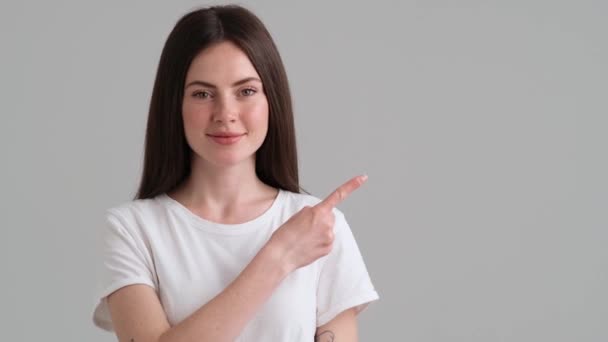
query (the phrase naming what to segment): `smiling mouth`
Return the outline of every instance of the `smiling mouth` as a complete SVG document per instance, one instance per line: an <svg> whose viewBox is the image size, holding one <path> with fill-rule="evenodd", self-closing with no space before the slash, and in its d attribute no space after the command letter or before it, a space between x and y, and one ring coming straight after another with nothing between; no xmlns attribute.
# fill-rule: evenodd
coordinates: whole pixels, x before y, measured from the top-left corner
<svg viewBox="0 0 608 342"><path fill-rule="evenodd" d="M234 137L238 137L243 135L246 133L241 133L243 134L218 134L216 135L212 134L208 134L209 136L214 137L227 138Z"/></svg>
<svg viewBox="0 0 608 342"><path fill-rule="evenodd" d="M240 135L222 136L208 135L212 141L222 145L228 145L233 144L239 141L245 134L245 133Z"/></svg>

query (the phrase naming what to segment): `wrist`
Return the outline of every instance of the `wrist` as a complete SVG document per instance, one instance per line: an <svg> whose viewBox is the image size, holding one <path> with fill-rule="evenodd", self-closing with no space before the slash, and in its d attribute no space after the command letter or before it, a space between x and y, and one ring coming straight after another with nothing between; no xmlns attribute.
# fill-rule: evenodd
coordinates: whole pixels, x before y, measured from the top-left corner
<svg viewBox="0 0 608 342"><path fill-rule="evenodd" d="M278 270L280 276L285 277L295 269L292 264L289 260L287 250L275 239L271 238L268 242L263 248L263 252L266 257L268 261L274 268Z"/></svg>

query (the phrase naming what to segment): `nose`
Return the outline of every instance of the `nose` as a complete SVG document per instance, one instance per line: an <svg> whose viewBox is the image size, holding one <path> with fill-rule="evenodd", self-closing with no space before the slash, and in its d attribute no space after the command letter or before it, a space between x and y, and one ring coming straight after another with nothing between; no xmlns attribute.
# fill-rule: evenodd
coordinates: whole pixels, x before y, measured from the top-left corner
<svg viewBox="0 0 608 342"><path fill-rule="evenodd" d="M214 110L213 119L214 122L235 122L238 116L238 112L236 104L234 103L235 101L227 96L221 96L223 97L218 96L218 100L216 102Z"/></svg>

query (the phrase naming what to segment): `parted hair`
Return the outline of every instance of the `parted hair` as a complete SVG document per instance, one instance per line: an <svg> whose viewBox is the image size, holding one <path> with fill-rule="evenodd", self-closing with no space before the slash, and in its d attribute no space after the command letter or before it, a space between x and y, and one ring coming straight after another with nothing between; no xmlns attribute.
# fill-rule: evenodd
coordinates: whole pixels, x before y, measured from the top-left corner
<svg viewBox="0 0 608 342"><path fill-rule="evenodd" d="M298 193L301 189L299 184L296 142L292 101L286 72L278 50L270 34L260 19L247 9L236 5L224 5L195 9L179 19L167 38L160 57L150 102L145 138L144 157L141 181L134 199L146 199L172 190L190 176L192 151L185 137L182 114L182 105L185 79L192 61L203 50L213 44L229 41L238 46L248 57L260 76L269 107L268 131L264 141L256 153L255 171L260 180L270 186Z"/></svg>

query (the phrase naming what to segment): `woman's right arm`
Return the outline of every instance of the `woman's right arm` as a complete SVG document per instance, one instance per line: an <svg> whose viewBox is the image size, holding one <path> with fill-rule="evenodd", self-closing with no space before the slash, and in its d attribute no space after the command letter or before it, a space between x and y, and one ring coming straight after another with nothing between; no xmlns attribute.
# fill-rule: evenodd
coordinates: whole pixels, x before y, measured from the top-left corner
<svg viewBox="0 0 608 342"><path fill-rule="evenodd" d="M234 341L242 331L247 322L251 320L255 313L290 272L290 266L286 263L282 250L275 244L268 243L258 253L236 279L219 294L174 327L170 327L163 309L155 292L151 287L142 284L126 286L112 293L107 299L114 328L120 342L179 342L202 341Z"/></svg>
<svg viewBox="0 0 608 342"><path fill-rule="evenodd" d="M313 207L306 206L291 217L273 233L268 241L239 275L219 294L177 325L170 327L163 309L154 290L146 285L130 285L113 292L108 298L108 304L113 325L120 342L167 342L234 341L241 333L245 326L288 274L293 271L309 264L331 252L334 236L333 228L335 221L333 208L364 182L367 177L355 177L338 188L324 200Z"/></svg>

